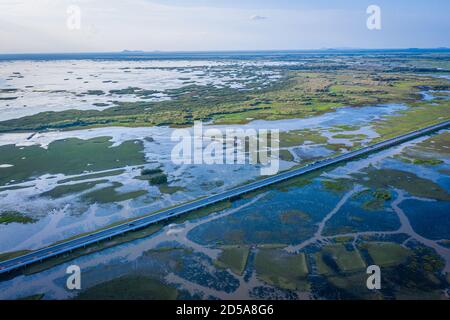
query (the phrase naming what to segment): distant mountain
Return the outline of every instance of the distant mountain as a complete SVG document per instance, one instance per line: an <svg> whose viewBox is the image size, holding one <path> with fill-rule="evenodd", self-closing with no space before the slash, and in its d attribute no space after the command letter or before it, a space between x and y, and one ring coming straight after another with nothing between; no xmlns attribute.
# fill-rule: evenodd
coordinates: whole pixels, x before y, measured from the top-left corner
<svg viewBox="0 0 450 320"><path fill-rule="evenodd" d="M124 50L120 52L123 53L128 53L137 54L154 53L160 53L164 51L156 50L151 51L137 50Z"/></svg>

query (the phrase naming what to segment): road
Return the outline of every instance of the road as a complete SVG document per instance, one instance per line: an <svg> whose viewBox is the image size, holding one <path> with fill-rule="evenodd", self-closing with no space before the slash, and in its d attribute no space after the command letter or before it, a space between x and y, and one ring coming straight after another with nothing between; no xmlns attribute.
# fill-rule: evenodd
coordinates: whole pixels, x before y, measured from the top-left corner
<svg viewBox="0 0 450 320"><path fill-rule="evenodd" d="M222 193L210 196L171 208L159 212L127 223L122 224L65 242L47 247L6 261L0 262L0 274L4 273L63 254L88 245L112 238L118 235L144 228L152 224L185 214L193 211L222 201L231 199L276 183L284 181L295 177L345 161L405 142L450 126L450 120L431 126L427 127L353 151L331 158L325 159L303 167L285 172L238 187L234 188Z"/></svg>

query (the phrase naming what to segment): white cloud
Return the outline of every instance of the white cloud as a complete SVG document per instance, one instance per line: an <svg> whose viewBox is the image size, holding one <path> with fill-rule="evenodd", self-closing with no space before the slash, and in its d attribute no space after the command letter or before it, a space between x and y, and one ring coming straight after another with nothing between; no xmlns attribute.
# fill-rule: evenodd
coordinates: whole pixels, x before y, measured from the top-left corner
<svg viewBox="0 0 450 320"><path fill-rule="evenodd" d="M268 19L268 17L259 15L254 15L250 17L250 19L256 21L260 20L264 20Z"/></svg>

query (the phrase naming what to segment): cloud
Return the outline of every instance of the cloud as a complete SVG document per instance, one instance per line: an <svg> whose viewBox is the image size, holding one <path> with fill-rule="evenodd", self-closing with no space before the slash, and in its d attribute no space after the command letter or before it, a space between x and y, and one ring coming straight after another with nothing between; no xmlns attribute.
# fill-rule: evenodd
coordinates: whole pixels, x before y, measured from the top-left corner
<svg viewBox="0 0 450 320"><path fill-rule="evenodd" d="M268 17L264 16L256 15L254 15L250 17L250 19L255 21L264 20L268 19Z"/></svg>

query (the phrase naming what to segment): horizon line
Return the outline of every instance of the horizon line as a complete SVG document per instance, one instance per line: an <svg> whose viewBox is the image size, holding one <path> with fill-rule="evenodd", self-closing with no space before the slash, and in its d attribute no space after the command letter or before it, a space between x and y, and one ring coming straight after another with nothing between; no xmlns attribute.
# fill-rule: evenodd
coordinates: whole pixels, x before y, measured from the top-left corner
<svg viewBox="0 0 450 320"><path fill-rule="evenodd" d="M125 54L129 53L140 54L156 54L201 53L248 53L281 52L315 52L338 51L413 51L436 50L450 51L450 47L420 47L386 48L364 48L354 47L356 48L349 47L327 48L305 49L249 49L241 50L237 49L209 50L136 50L125 49L121 51L83 51L51 52L22 52L0 53L0 56L15 55L59 55L82 54Z"/></svg>

